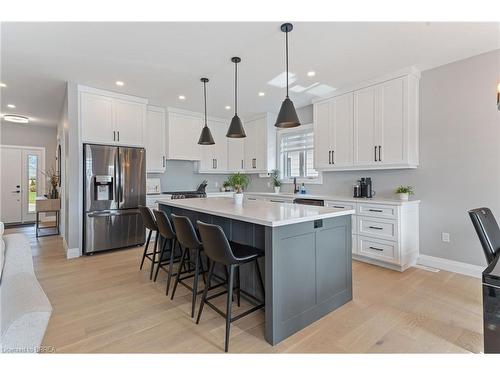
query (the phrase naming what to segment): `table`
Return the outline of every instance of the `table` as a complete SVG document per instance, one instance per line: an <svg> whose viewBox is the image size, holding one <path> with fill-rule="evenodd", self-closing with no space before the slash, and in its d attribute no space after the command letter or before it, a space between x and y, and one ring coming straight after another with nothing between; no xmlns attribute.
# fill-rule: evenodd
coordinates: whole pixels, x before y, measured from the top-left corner
<svg viewBox="0 0 500 375"><path fill-rule="evenodd" d="M35 207L36 215L36 237L40 237L54 235L59 235L60 233L59 227L60 215L60 209L61 205L60 198L55 199L51 199L41 196L36 197L36 209ZM39 213L52 213L53 211L56 215L56 226L46 226L40 227L39 222L40 222L39 217ZM57 229L56 233L46 234L40 235L39 232L40 229L49 229L51 228L55 228Z"/></svg>

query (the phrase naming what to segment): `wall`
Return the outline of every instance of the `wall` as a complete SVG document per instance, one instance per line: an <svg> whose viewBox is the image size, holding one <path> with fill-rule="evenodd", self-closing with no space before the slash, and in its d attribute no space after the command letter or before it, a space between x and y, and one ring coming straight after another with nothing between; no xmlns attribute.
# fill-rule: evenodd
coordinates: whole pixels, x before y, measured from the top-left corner
<svg viewBox="0 0 500 375"><path fill-rule="evenodd" d="M167 160L166 168L166 172L162 174L155 174L149 173L147 177L150 178L160 178L162 191L176 191L195 190L205 178L208 182L206 190L208 192L218 191L224 180L227 179L228 175L210 174L201 174L197 173L198 167L198 162L177 160Z"/></svg>
<svg viewBox="0 0 500 375"><path fill-rule="evenodd" d="M416 198L422 200L420 214L420 253L476 265L485 265L483 253L467 213L469 209L484 206L490 207L500 220L500 112L496 107L496 86L500 81L500 49L423 72L420 84L420 167L415 170L404 170L353 172L328 172L323 175L323 184L306 186L308 192L321 194L352 195L352 186L361 176L371 176L378 196L392 197L393 188L401 184L413 185L416 190ZM249 191L270 191L266 180L253 176ZM448 243L441 242L441 232L448 232L452 240ZM286 184L282 190L291 191L293 187Z"/></svg>
<svg viewBox="0 0 500 375"><path fill-rule="evenodd" d="M7 145L27 146L36 147L45 147L45 169L49 170L56 167L57 132L56 127L36 126L38 125L11 124L3 122L1 126L1 143Z"/></svg>

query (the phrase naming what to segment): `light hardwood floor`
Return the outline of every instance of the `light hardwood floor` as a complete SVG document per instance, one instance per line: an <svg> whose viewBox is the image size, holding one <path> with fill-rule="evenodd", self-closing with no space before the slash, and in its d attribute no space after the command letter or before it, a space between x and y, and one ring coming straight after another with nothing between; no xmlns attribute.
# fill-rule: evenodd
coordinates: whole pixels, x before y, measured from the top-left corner
<svg viewBox="0 0 500 375"><path fill-rule="evenodd" d="M6 229L7 233L24 232L31 242L37 276L54 309L43 344L54 346L57 353L150 353L223 352L224 319L206 307L199 326L190 317L190 296L188 291L180 285L174 301L165 296L165 274L161 272L156 283L149 281L149 263L139 272L142 247L67 260L61 238L56 236L36 239L32 227ZM482 329L481 280L443 271L436 273L413 268L401 273L358 262L353 262L353 300L337 310L273 347L264 340L264 314L261 310L232 324L230 352L357 353L410 353L479 352L483 350Z"/></svg>

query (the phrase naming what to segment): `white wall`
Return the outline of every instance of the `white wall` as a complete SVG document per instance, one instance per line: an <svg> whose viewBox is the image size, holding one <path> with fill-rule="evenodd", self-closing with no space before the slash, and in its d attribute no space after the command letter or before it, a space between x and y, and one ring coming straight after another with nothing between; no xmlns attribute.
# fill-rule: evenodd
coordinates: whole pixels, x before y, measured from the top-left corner
<svg viewBox="0 0 500 375"><path fill-rule="evenodd" d="M420 167L415 170L405 170L353 172L324 172L323 184L306 186L309 192L352 195L352 187L356 180L363 176L371 176L374 181L374 188L379 196L391 197L394 187L401 184L413 185L416 190L416 198L421 199L420 224L420 253L476 265L485 265L483 253L467 213L469 209L484 206L490 207L500 222L500 113L496 106L496 87L500 80L500 49L423 72L420 84ZM269 191L266 179L260 179L253 175L249 191ZM298 112L302 122L307 124L308 108ZM446 243L441 242L441 231L450 233L451 241ZM285 185L283 190L291 190L293 186Z"/></svg>

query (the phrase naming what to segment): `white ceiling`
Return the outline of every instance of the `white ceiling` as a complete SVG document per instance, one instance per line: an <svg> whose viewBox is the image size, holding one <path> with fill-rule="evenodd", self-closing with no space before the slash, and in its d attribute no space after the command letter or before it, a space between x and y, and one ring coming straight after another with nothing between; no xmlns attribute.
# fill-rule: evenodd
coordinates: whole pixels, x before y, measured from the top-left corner
<svg viewBox="0 0 500 375"><path fill-rule="evenodd" d="M61 111L66 81L72 81L92 86L149 98L151 104L202 111L202 87L199 78L208 76L208 115L230 118L233 112L224 110L226 105L233 106L233 65L230 61L231 56L239 56L243 59L239 67L239 113L243 115L266 111L278 112L285 90L267 85L267 82L284 71L284 34L280 32L280 23L224 23L220 22L204 23L1 23L1 81L9 86L2 89L1 113L21 113L31 117L34 124L55 126ZM294 23L294 29L290 35L290 71L297 75L297 84L305 86L318 82L339 88L413 65L423 70L500 48L500 23L380 23L352 22L316 23ZM309 104L312 96L290 93L297 107ZM125 87L116 87L115 80L125 81ZM305 74L313 69L317 76L310 78ZM187 96L185 101L178 101L179 94ZM6 107L11 103L18 107L14 110ZM264 97L257 96L259 91L267 93Z"/></svg>

